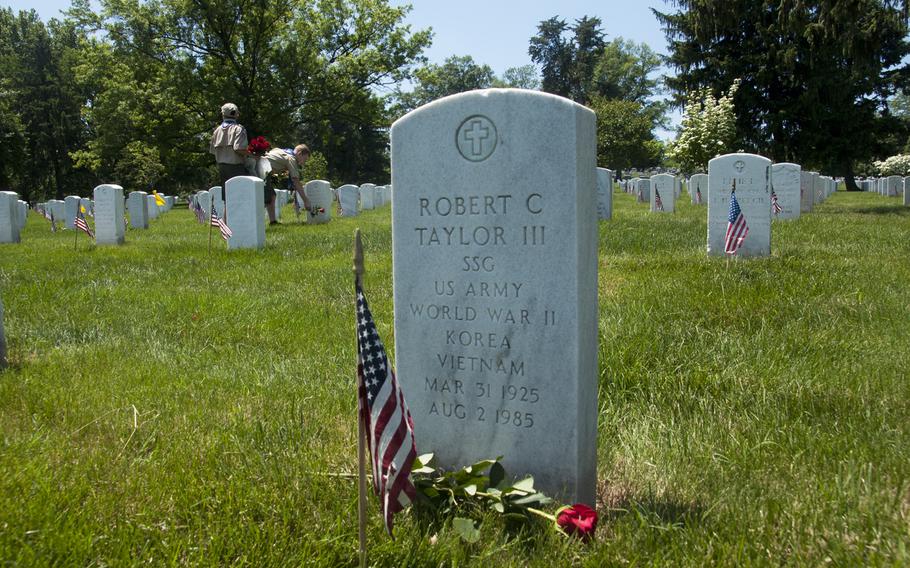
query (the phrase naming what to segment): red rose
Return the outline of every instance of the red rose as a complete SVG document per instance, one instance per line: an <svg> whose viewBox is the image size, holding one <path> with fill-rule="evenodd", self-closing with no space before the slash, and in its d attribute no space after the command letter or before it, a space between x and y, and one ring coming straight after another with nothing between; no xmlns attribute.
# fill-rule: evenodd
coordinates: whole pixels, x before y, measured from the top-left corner
<svg viewBox="0 0 910 568"><path fill-rule="evenodd" d="M578 503L570 507L566 507L559 510L557 514L557 524L566 534L575 536L587 542L593 537L596 527L598 519L597 512L586 505Z"/></svg>
<svg viewBox="0 0 910 568"><path fill-rule="evenodd" d="M271 147L269 142L262 136L257 136L251 140L248 146L248 150L251 154L259 156L263 155L270 150Z"/></svg>

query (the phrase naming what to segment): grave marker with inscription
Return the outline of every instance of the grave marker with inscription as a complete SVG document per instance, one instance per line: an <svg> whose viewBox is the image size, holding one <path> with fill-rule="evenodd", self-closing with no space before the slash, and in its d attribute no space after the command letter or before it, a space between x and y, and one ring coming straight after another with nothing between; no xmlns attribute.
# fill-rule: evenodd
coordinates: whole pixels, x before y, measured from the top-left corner
<svg viewBox="0 0 910 568"><path fill-rule="evenodd" d="M811 213L814 207L814 177L819 174L812 172L802 171L800 177L800 213Z"/></svg>
<svg viewBox="0 0 910 568"><path fill-rule="evenodd" d="M129 215L130 227L138 229L147 229L149 225L148 212L148 196L146 192L140 191L132 191L127 198L127 208Z"/></svg>
<svg viewBox="0 0 910 568"><path fill-rule="evenodd" d="M81 204L81 198L78 196L71 195L65 197L64 201L65 213L65 227L68 229L73 229L77 212Z"/></svg>
<svg viewBox="0 0 910 568"><path fill-rule="evenodd" d="M675 212L676 182L676 178L669 174L658 174L650 178L650 212L660 212L671 213ZM657 203L657 196L660 196L662 208L658 208Z"/></svg>
<svg viewBox="0 0 910 568"><path fill-rule="evenodd" d="M801 165L792 163L779 163L772 166L772 187L778 199L778 203L783 210L779 214L772 216L776 219L786 220L799 218L800 210Z"/></svg>
<svg viewBox="0 0 910 568"><path fill-rule="evenodd" d="M770 255L771 232L770 189L771 161L761 156L742 153L737 153L718 157L709 161L708 239L707 246L709 255L724 256L726 235L730 206L730 197L735 183L737 201L745 218L749 231L742 245L737 252L737 256L745 257Z"/></svg>
<svg viewBox="0 0 910 568"><path fill-rule="evenodd" d="M20 243L20 232L18 218L18 194L10 191L0 191L0 243Z"/></svg>
<svg viewBox="0 0 910 568"><path fill-rule="evenodd" d="M95 242L99 245L116 245L123 244L125 240L124 209L123 188L117 185L105 184L97 186L94 190L95 216Z"/></svg>
<svg viewBox="0 0 910 568"><path fill-rule="evenodd" d="M375 209L375 201L374 197L375 193L375 185L371 183L367 183L360 186L360 202L361 210L371 210Z"/></svg>
<svg viewBox="0 0 910 568"><path fill-rule="evenodd" d="M228 249L253 248L259 249L265 247L265 223L263 214L264 192L264 182L256 176L235 176L226 182L226 207L230 212L227 223L233 234L228 240Z"/></svg>
<svg viewBox="0 0 910 568"><path fill-rule="evenodd" d="M156 219L160 214L159 207L156 202L154 195L146 195L147 205L147 212L149 220Z"/></svg>
<svg viewBox="0 0 910 568"><path fill-rule="evenodd" d="M315 215L308 211L306 212L308 224L323 224L329 222L331 218L331 210L333 199L330 182L322 180L312 180L305 185L304 190L309 200L312 207L316 209L323 209L324 211Z"/></svg>
<svg viewBox="0 0 910 568"><path fill-rule="evenodd" d="M486 457L503 455L507 470L518 477L531 473L542 490L569 500L593 504L596 473L598 307L597 288L597 231L595 115L588 109L558 96L524 90L493 89L449 96L417 109L392 126L393 273L397 370L414 419L418 452L435 452L443 467L460 467ZM540 152L540 140L547 140L547 152Z"/></svg>
<svg viewBox="0 0 910 568"><path fill-rule="evenodd" d="M602 220L612 220L613 187L613 172L609 169L597 167L597 196L598 218Z"/></svg>
<svg viewBox="0 0 910 568"><path fill-rule="evenodd" d="M358 215L359 188L355 185L347 184L338 188L337 192L340 212L338 213L342 217L354 217Z"/></svg>
<svg viewBox="0 0 910 568"><path fill-rule="evenodd" d="M690 192L691 204L706 205L708 201L708 174L695 174L691 176L688 185L688 191Z"/></svg>

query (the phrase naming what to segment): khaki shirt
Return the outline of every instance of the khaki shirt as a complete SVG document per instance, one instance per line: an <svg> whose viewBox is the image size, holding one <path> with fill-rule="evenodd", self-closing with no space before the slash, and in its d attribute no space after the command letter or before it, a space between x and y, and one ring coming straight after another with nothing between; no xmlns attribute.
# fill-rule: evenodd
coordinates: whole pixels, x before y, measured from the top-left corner
<svg viewBox="0 0 910 568"><path fill-rule="evenodd" d="M245 164L245 155L243 152L249 145L245 128L236 123L226 123L216 127L213 132L209 150L210 153L214 154L217 163L232 164Z"/></svg>
<svg viewBox="0 0 910 568"><path fill-rule="evenodd" d="M299 168L296 160L294 156L289 154L280 148L272 148L265 156L271 165L272 173L279 174L286 171L291 179L300 179L299 172Z"/></svg>

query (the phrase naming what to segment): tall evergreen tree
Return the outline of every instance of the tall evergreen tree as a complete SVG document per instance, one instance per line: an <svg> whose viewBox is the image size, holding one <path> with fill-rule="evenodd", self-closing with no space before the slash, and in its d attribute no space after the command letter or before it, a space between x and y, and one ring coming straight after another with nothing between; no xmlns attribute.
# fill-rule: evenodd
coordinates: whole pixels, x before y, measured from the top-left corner
<svg viewBox="0 0 910 568"><path fill-rule="evenodd" d="M667 81L679 102L696 89L709 88L717 97L737 79L743 80L734 100L737 110L737 134L742 148L765 154L776 161L794 161L846 177L848 188L855 189L853 170L856 161L891 152L880 143L900 123L889 118L887 99L907 83L908 70L902 59L908 54L906 0L673 0L676 12L654 11L663 27L669 43L669 62L678 73Z"/></svg>

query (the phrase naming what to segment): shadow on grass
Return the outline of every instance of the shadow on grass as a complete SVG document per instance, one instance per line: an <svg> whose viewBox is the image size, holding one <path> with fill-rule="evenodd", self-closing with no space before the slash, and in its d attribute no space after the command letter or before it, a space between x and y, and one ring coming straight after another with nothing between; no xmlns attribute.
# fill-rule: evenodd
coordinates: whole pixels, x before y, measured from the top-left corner
<svg viewBox="0 0 910 568"><path fill-rule="evenodd" d="M603 521L614 521L629 517L642 518L651 524L689 526L702 524L705 510L702 506L695 502L684 503L665 496L659 496L649 492L645 495L636 495L622 488L610 485L605 482L600 482L598 489L598 509L603 510Z"/></svg>
<svg viewBox="0 0 910 568"><path fill-rule="evenodd" d="M899 205L892 206L882 206L854 209L851 211L859 214L880 215L887 215L910 216L910 207Z"/></svg>

